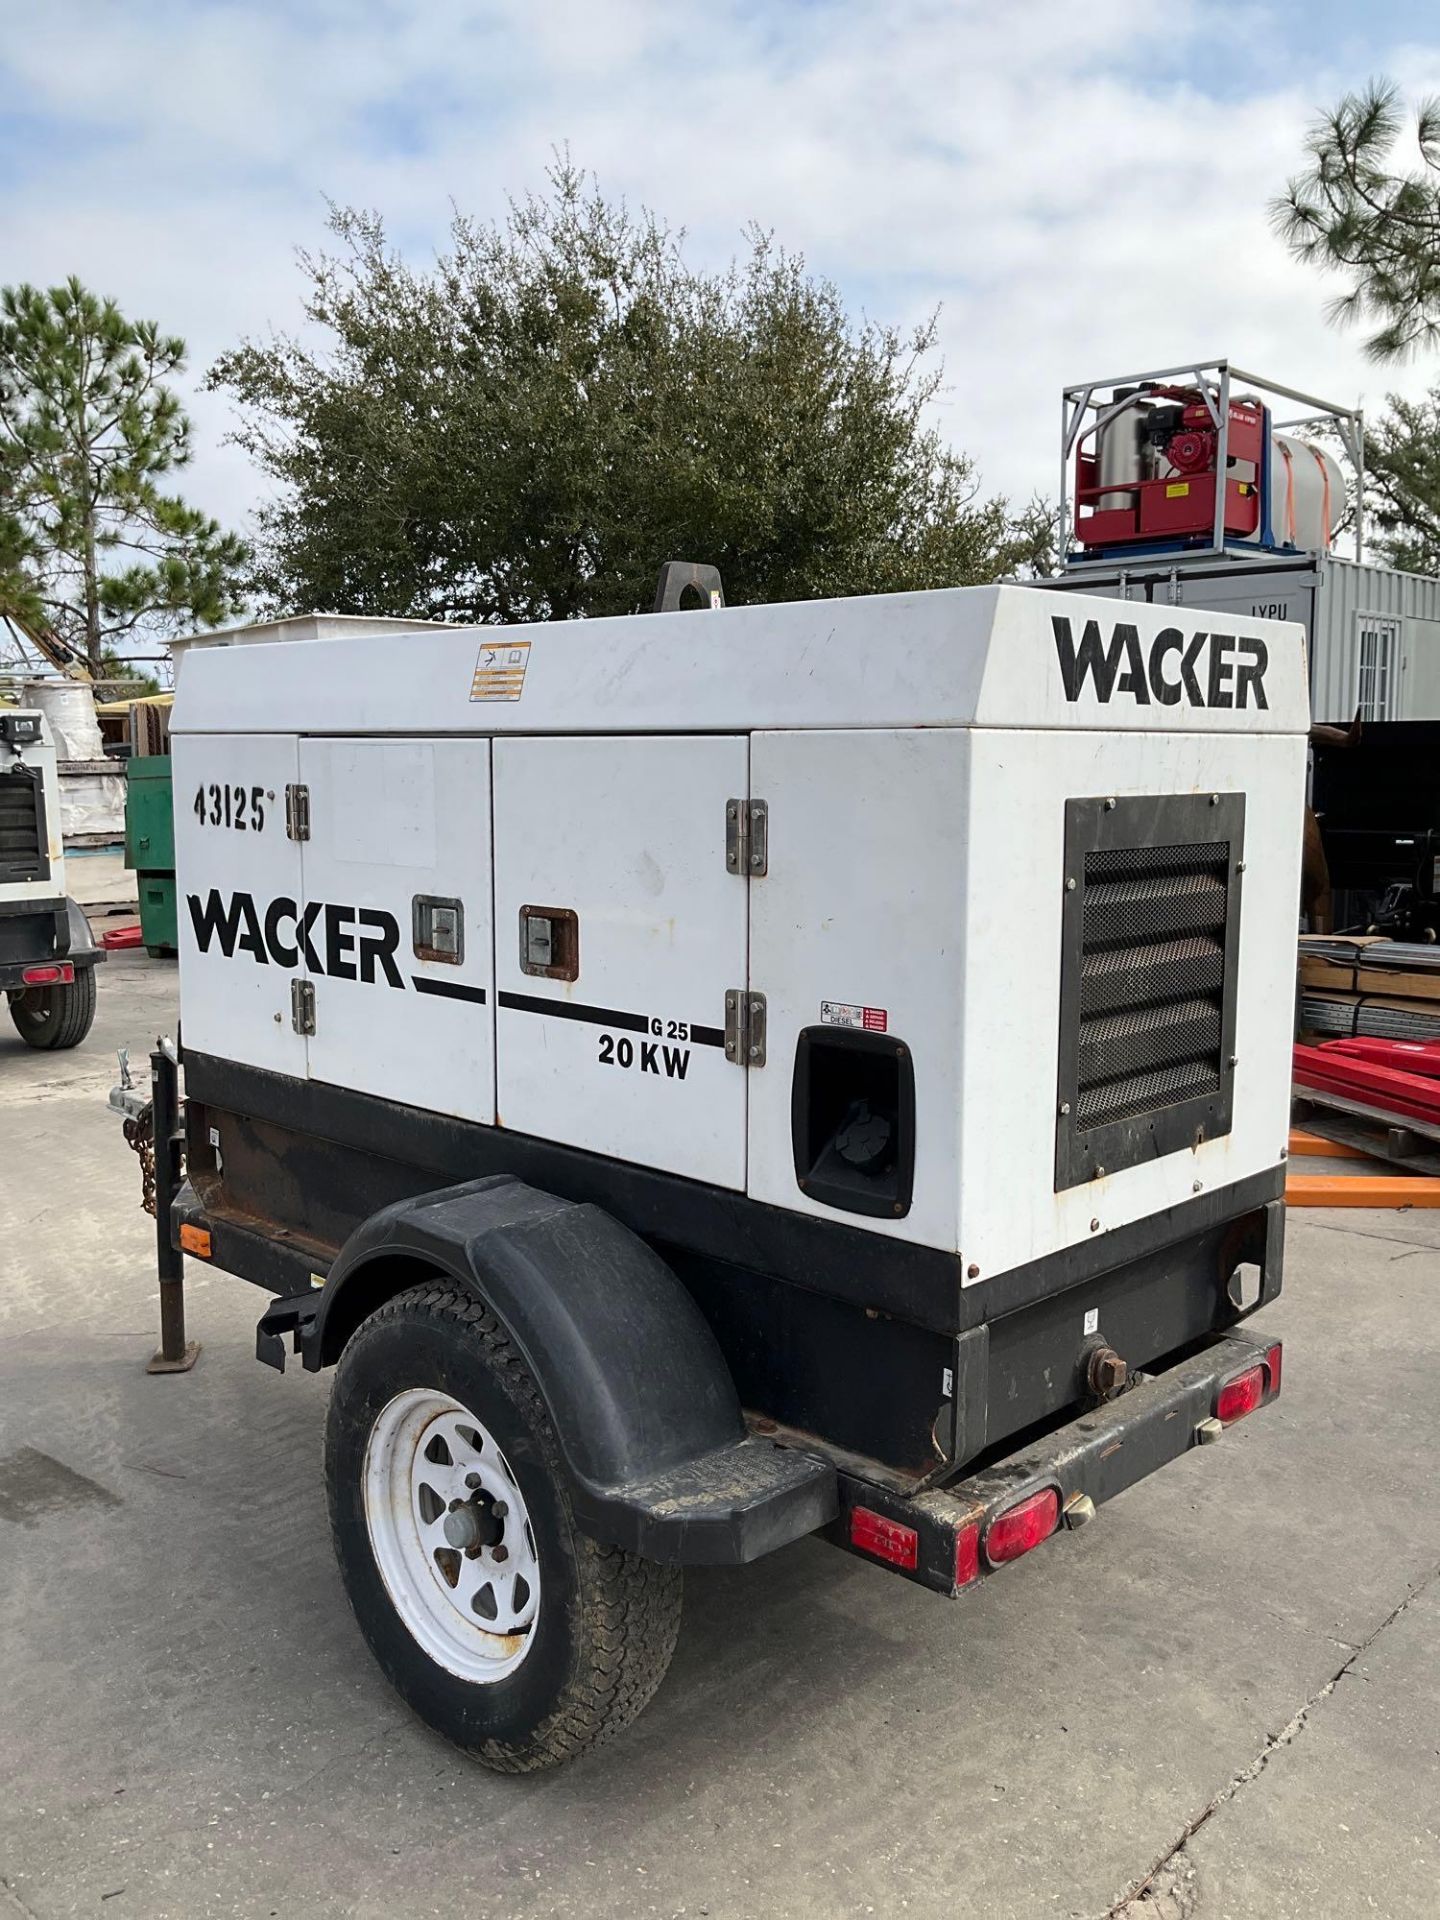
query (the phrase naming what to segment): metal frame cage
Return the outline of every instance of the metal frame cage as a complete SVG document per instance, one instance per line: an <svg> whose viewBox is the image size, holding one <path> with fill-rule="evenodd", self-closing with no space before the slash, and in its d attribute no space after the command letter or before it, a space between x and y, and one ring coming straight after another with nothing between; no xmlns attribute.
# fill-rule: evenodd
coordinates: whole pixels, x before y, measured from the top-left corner
<svg viewBox="0 0 1440 1920"><path fill-rule="evenodd" d="M1253 390L1265 406L1274 433L1317 427L1333 431L1353 471L1354 542L1356 562L1363 560L1365 471L1363 411L1343 407L1245 371L1222 358L1083 382L1062 390L1062 446L1058 522L1058 551L1062 565L1124 564L1116 550L1090 552L1077 544L1070 471L1078 441L1096 431L1129 401L1116 398L1117 390L1182 379L1202 391L1217 437L1216 470L1223 476L1228 468L1231 397ZM1225 488L1217 485L1215 515L1209 548L1193 547L1179 557L1188 562L1237 552L1225 535ZM1277 419L1269 402L1278 397L1307 410L1293 417ZM1239 551L1247 558L1268 551L1266 543L1247 542ZM1262 507L1268 506L1268 475Z"/></svg>

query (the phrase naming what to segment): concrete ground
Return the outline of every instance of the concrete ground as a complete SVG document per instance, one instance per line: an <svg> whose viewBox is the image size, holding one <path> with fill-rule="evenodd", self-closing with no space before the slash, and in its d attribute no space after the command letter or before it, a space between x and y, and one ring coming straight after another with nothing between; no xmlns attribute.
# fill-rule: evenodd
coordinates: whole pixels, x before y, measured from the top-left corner
<svg viewBox="0 0 1440 1920"><path fill-rule="evenodd" d="M953 1605L810 1541L748 1569L691 1575L678 1658L657 1699L621 1743L560 1773L508 1780L463 1763L401 1708L371 1663L350 1617L329 1549L319 1468L325 1380L258 1367L251 1334L262 1297L245 1283L192 1266L188 1309L205 1351L190 1376L147 1378L155 1331L150 1222L138 1209L138 1169L104 1103L118 1043L144 1048L174 1017L174 969L124 953L102 972L97 1030L79 1052L45 1057L0 1035L0 1914L146 1916L660 1916L1199 1916L1204 1920L1434 1913L1440 1865L1440 1213L1296 1215L1285 1298L1266 1318L1286 1338L1286 1388L1274 1409L1121 1497L1099 1516Z"/></svg>

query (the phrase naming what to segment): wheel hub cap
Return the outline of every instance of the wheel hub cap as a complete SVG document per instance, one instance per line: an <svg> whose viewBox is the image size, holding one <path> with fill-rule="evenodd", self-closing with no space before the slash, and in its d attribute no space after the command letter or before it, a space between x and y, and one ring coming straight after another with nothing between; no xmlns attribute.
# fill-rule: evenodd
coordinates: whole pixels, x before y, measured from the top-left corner
<svg viewBox="0 0 1440 1920"><path fill-rule="evenodd" d="M364 1511L375 1561L390 1598L410 1632L431 1658L460 1677L483 1684L512 1672L529 1651L540 1606L541 1581L531 1521L513 1470L491 1434L466 1407L435 1389L410 1389L391 1400L376 1419L367 1447L363 1481Z"/></svg>

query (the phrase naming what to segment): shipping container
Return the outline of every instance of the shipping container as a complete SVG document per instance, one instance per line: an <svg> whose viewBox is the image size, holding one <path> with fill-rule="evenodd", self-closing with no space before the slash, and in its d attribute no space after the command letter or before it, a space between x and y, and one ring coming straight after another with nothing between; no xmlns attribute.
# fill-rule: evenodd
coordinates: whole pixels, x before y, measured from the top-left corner
<svg viewBox="0 0 1440 1920"><path fill-rule="evenodd" d="M1251 560L1237 557L1202 564L1168 553L1122 565L1077 561L1049 585L1080 592L1302 624L1309 643L1308 675L1314 721L1345 724L1358 712L1367 721L1440 720L1440 579L1409 574L1381 565L1310 553L1289 557L1273 554Z"/></svg>

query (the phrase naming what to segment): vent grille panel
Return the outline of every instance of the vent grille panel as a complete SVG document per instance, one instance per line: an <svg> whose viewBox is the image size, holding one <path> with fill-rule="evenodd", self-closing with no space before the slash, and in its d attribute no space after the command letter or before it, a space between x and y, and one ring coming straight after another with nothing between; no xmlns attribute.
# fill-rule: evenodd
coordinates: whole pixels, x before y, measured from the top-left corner
<svg viewBox="0 0 1440 1920"><path fill-rule="evenodd" d="M15 881L42 879L48 876L49 866L45 846L38 783L28 772L0 775L0 880Z"/></svg>
<svg viewBox="0 0 1440 1920"><path fill-rule="evenodd" d="M1066 944L1062 955L1061 1114L1057 1136L1057 1187L1188 1147L1198 1136L1228 1131L1238 923L1235 866L1243 833L1243 796L1185 796L1067 803L1067 872L1075 881L1065 913Z"/></svg>
<svg viewBox="0 0 1440 1920"><path fill-rule="evenodd" d="M1086 853L1081 969L1083 1019L1079 1030L1077 1126L1083 1129L1135 1118L1219 1087L1229 863L1229 843L1212 841L1193 845L1096 849Z"/></svg>

